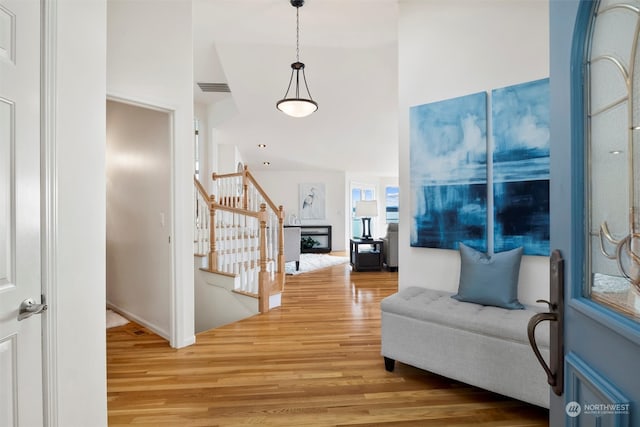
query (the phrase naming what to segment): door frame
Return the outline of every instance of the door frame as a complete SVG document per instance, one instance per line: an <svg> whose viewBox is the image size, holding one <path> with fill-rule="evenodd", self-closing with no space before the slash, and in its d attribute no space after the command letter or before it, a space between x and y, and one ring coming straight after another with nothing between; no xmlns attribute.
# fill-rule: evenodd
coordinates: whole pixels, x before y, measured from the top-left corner
<svg viewBox="0 0 640 427"><path fill-rule="evenodd" d="M184 285L176 278L176 264L180 261L177 257L175 240L176 240L176 196L177 191L176 182L176 159L175 152L176 148L175 139L175 110L170 107L151 103L147 101L124 96L107 93L106 101L112 101L152 110L168 114L169 118L169 142L170 164L170 203L171 215L169 229L171 238L170 251L170 284L169 282L170 294L169 298L170 304L170 323L169 339L171 347L176 348L180 345L179 331L184 330L184 317L180 313L181 307L178 296L183 294Z"/></svg>
<svg viewBox="0 0 640 427"><path fill-rule="evenodd" d="M59 368L57 356L57 336L58 324L57 317L59 296L56 278L57 238L58 232L57 209L58 188L57 184L56 133L56 116L57 22L57 0L40 0L41 6L41 163L41 187L42 225L41 230L42 240L41 244L42 258L42 294L46 296L48 307L48 315L42 316L43 380L43 388L44 422L47 427L59 427L58 403L59 377Z"/></svg>

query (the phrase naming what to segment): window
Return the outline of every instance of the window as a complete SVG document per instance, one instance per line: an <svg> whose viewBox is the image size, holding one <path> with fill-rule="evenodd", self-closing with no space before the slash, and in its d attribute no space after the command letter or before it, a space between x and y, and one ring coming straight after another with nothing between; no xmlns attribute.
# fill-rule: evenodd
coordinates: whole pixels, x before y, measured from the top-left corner
<svg viewBox="0 0 640 427"><path fill-rule="evenodd" d="M355 212L356 202L360 200L375 200L375 186L363 184L357 184L353 183L351 186L351 205L352 227L351 237L358 238L362 236L362 220L355 217Z"/></svg>
<svg viewBox="0 0 640 427"><path fill-rule="evenodd" d="M587 117L585 182L587 186L586 202L587 226L584 237L588 243L586 255L587 265L586 296L640 322L640 264L639 260L640 234L640 191L638 191L640 155L639 113L640 95L638 89L640 78L637 53L640 49L637 32L638 15L633 2L601 2L593 22L586 77Z"/></svg>
<svg viewBox="0 0 640 427"><path fill-rule="evenodd" d="M395 186L387 186L385 189L385 209L386 223L399 223L399 187Z"/></svg>

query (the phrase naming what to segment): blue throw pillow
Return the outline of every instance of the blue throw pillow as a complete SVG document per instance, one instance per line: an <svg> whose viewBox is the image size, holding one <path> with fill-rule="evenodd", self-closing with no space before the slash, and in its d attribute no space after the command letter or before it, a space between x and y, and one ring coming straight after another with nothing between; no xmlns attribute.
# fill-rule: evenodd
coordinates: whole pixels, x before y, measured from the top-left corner
<svg viewBox="0 0 640 427"><path fill-rule="evenodd" d="M459 248L461 260L461 268L458 293L451 297L457 300L467 302L510 309L524 309L523 305L518 301L517 292L520 265L523 251L523 247L495 254L491 256L460 243Z"/></svg>

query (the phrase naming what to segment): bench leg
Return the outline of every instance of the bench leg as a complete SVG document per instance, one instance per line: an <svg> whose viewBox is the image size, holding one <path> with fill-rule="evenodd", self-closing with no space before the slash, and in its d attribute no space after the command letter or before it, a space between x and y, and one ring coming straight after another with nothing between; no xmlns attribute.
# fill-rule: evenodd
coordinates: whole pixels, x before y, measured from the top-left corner
<svg viewBox="0 0 640 427"><path fill-rule="evenodd" d="M385 369L389 372L393 372L395 367L395 360L387 357L384 357Z"/></svg>

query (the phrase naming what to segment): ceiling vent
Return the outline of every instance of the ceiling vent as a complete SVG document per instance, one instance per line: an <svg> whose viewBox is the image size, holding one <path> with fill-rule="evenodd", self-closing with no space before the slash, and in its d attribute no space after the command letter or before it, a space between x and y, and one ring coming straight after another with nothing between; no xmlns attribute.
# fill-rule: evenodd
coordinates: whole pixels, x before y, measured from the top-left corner
<svg viewBox="0 0 640 427"><path fill-rule="evenodd" d="M198 85L203 92L229 93L231 92L229 87L227 83L207 83L197 82Z"/></svg>

